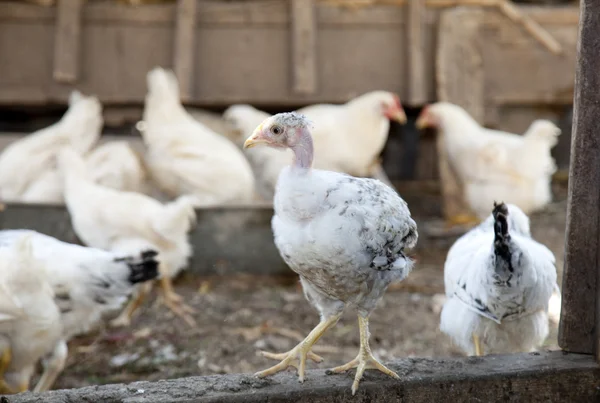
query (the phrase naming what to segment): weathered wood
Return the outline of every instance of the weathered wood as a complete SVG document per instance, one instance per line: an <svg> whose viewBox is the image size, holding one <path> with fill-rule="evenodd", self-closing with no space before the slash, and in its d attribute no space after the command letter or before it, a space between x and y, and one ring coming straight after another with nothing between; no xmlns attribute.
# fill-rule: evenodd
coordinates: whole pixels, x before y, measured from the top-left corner
<svg viewBox="0 0 600 403"><path fill-rule="evenodd" d="M355 371L342 375L326 375L324 370L307 370L305 383L299 383L295 372L285 372L266 379L258 379L250 375L242 374L194 377L154 382L135 382L127 385L121 384L88 387L70 390L61 390L35 394L29 392L3 398L5 403L121 402L152 403L175 401L179 402L228 403L288 402L305 403L311 402L334 403L403 402L407 403L454 402L494 402L507 401L535 403L540 402L600 402L600 392L597 387L600 380L600 369L590 356L552 352L540 353L463 358L428 359L422 358L403 359L390 363L390 368L400 373L401 379L397 380L375 371L367 370L355 397L349 391Z"/></svg>
<svg viewBox="0 0 600 403"><path fill-rule="evenodd" d="M582 0L575 85L571 158L569 177L569 195L567 209L565 259L562 292L562 307L559 334L559 345L565 350L574 352L599 354L598 336L600 313L600 275L599 271L600 235L600 136L598 132L598 121L600 117L600 77L598 73L600 69L600 37L599 33L600 21L600 3L592 0Z"/></svg>
<svg viewBox="0 0 600 403"><path fill-rule="evenodd" d="M57 81L63 83L75 83L78 78L80 65L81 51L81 22L82 10L85 0L59 0L57 4L54 51L54 61L53 78Z"/></svg>
<svg viewBox="0 0 600 403"><path fill-rule="evenodd" d="M408 97L406 101L407 105L422 105L427 102L427 97L425 81L425 69L424 71L425 59L423 37L422 33L423 27L423 19L425 11L425 0L408 0L407 27L407 44L408 60L409 64L408 69L409 74L406 78L409 84L408 91Z"/></svg>
<svg viewBox="0 0 600 403"><path fill-rule="evenodd" d="M317 31L315 11L315 6L312 0L290 0L291 24L291 47L292 55L291 59L292 79L292 91L301 95L313 94L317 89L317 60L316 51Z"/></svg>
<svg viewBox="0 0 600 403"><path fill-rule="evenodd" d="M178 0L177 5L175 30L173 50L173 69L179 83L180 97L181 101L188 101L192 99L194 91L194 85L193 81L194 75L194 60L196 29L196 10L197 0Z"/></svg>
<svg viewBox="0 0 600 403"><path fill-rule="evenodd" d="M485 109L484 87L485 83L485 74L480 47L480 28L485 15L483 10L474 10L466 8L458 8L454 10L442 12L440 23L436 64L436 70L438 86L438 97L440 101L447 101L462 106L476 121L483 122ZM464 196L464 189L458 177L451 166L445 151L443 135L438 133L436 145L438 157L439 175L442 188L443 206L443 213L445 218L472 214Z"/></svg>

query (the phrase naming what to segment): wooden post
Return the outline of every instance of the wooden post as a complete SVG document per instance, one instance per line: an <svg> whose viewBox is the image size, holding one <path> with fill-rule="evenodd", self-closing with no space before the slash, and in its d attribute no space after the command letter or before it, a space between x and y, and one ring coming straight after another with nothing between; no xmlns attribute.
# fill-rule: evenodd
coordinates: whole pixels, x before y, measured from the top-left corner
<svg viewBox="0 0 600 403"><path fill-rule="evenodd" d="M408 68L409 74L408 80L409 86L409 95L406 103L413 106L419 106L425 104L427 100L426 88L425 83L424 47L422 31L423 27L422 22L425 9L425 0L409 0L407 10L407 39L409 56L408 59L409 64Z"/></svg>
<svg viewBox="0 0 600 403"><path fill-rule="evenodd" d="M480 43L478 39L484 15L484 9L459 8L451 10L446 10L441 13L440 19L436 60L437 95L439 100L451 102L461 106L478 122L483 123L485 110L483 58L479 47ZM464 197L464 188L458 176L451 167L446 154L442 136L438 132L437 143L438 161L441 189L443 201L443 214L446 219L460 215L472 215L470 208Z"/></svg>
<svg viewBox="0 0 600 403"><path fill-rule="evenodd" d="M53 77L56 81L64 83L73 83L77 81L79 73L79 68L81 45L81 17L84 0L59 0L57 6L56 14Z"/></svg>
<svg viewBox="0 0 600 403"><path fill-rule="evenodd" d="M574 102L574 109L568 196L566 230L565 261L563 278L561 319L559 333L559 344L562 349L572 352L595 353L597 358L600 356L599 334L600 308L600 258L600 126L600 52L600 2L593 0L582 0L580 4L580 16Z"/></svg>
<svg viewBox="0 0 600 403"><path fill-rule="evenodd" d="M196 14L197 0L178 0L176 8L176 21L174 41L173 70L179 82L180 94L180 100L185 101L190 100L194 93L194 84L193 80L194 74L194 64L195 48Z"/></svg>
<svg viewBox="0 0 600 403"><path fill-rule="evenodd" d="M316 31L315 5L313 0L290 0L291 32L291 49L292 55L291 59L292 69L292 90L297 94L307 95L314 94L317 89Z"/></svg>

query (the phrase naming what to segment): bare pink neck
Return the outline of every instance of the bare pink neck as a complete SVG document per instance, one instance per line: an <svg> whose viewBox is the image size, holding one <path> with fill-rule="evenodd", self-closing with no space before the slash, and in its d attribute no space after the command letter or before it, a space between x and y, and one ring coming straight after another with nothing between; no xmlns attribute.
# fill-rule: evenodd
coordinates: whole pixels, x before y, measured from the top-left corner
<svg viewBox="0 0 600 403"><path fill-rule="evenodd" d="M308 129L301 129L298 134L295 144L290 147L293 151L295 156L293 164L294 168L303 170L307 170L311 168L313 160L313 143L312 138Z"/></svg>

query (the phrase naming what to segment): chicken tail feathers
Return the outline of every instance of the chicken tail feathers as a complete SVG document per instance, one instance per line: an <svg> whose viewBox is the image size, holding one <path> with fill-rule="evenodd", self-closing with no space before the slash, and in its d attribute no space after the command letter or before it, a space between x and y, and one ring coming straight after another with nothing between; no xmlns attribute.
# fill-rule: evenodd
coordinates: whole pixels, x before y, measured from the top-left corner
<svg viewBox="0 0 600 403"><path fill-rule="evenodd" d="M128 279L131 284L135 284L145 282L157 278L159 273L158 268L159 263L156 257L159 253L154 250L147 250L142 252L138 257L130 256L122 258L116 258L114 262L126 262L130 270Z"/></svg>
<svg viewBox="0 0 600 403"><path fill-rule="evenodd" d="M510 246L511 242L511 237L509 233L508 222L508 209L505 203L503 201L499 204L494 203L493 215L494 221L494 252L497 259L496 262L496 273L506 273L507 270L511 274L515 269L512 267Z"/></svg>

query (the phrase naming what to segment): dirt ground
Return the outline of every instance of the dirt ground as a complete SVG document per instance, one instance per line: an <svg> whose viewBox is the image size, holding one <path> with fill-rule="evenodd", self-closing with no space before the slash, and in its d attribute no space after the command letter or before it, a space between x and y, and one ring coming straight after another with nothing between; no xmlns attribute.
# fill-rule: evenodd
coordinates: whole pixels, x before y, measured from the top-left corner
<svg viewBox="0 0 600 403"><path fill-rule="evenodd" d="M177 292L184 296L188 304L196 308L197 328L193 329L172 314L154 297L147 301L128 329L103 328L96 333L71 341L67 367L55 385L55 389L80 387L89 385L163 379L197 375L248 372L264 369L276 363L258 355L259 350L282 352L291 348L318 323L318 314L304 299L296 277L277 279L245 276L207 279L195 278L188 275L176 282ZM405 357L457 356L461 354L438 329L440 304L439 294L443 293L443 261L451 241L427 239L427 234L421 233L421 246L416 252L417 266L407 281L394 289L389 290L371 317L371 342L374 353L384 361ZM355 314L347 311L341 321L320 340L314 351L326 358L322 364L309 363L308 368L324 368L345 363L355 357L360 342ZM562 275L566 187L560 186L555 189L557 202L532 217L532 229L535 237L555 252L558 271ZM551 334L543 348L557 349L557 325L553 324ZM432 217L418 217L420 226Z"/></svg>

